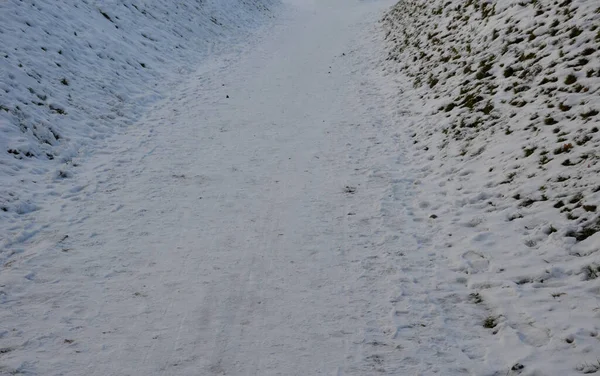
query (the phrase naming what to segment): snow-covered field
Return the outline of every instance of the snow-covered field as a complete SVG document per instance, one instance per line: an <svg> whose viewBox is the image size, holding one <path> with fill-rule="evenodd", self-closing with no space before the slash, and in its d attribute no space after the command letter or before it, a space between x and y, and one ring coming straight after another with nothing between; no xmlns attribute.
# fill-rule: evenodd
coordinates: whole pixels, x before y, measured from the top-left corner
<svg viewBox="0 0 600 376"><path fill-rule="evenodd" d="M0 154L0 375L16 375L526 375L570 375L600 372L600 237L596 207L599 196L598 160L599 12L593 0L515 2L439 1L348 0L98 1L16 1L0 2L0 123L5 154Z"/></svg>

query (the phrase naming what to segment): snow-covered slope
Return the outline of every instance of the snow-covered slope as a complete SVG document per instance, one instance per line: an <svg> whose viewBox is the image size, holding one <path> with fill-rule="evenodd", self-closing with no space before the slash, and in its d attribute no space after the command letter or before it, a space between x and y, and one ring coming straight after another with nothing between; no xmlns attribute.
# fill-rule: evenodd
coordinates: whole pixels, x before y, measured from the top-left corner
<svg viewBox="0 0 600 376"><path fill-rule="evenodd" d="M441 277L446 283L459 285L460 304L479 306L480 312L473 322L473 330L489 330L490 341L484 353L489 374L562 375L600 371L600 220L597 207L600 201L600 112L600 7L596 0L552 1L402 0L381 20L389 53L381 65L389 78L397 81L401 92L398 101L399 113L413 117L407 133L414 141L413 161L421 178L417 183L421 192L420 213L438 231L432 245L447 257L449 271Z"/></svg>
<svg viewBox="0 0 600 376"><path fill-rule="evenodd" d="M0 3L0 215L7 221L37 208L36 195L44 195L54 180L71 176L80 159L96 148L103 148L108 137L139 118L148 105L158 99L168 85L192 70L201 58L224 46L231 49L235 42L270 16L276 0L194 0L174 1L162 0L138 1L112 0L108 1L88 0L77 1L57 0L7 0Z"/></svg>

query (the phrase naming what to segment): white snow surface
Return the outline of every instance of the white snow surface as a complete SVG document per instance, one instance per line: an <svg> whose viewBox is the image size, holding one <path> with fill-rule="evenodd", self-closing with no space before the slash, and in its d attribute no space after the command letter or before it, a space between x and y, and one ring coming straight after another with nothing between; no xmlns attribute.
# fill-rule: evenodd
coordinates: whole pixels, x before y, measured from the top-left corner
<svg viewBox="0 0 600 376"><path fill-rule="evenodd" d="M35 201L21 201L24 208L0 219L4 237L0 280L0 374L55 375L567 375L596 372L600 351L598 329L600 279L583 278L581 270L596 254L597 234L578 244L564 236L565 230L548 234L542 230L555 220L542 221L539 214L507 221L516 208L488 212L488 201L503 202L501 187L490 193L480 188L487 182L447 156L429 158L412 136L421 130L419 142L435 142L423 135L439 122L405 73L386 61L386 30L377 23L394 3L387 0L285 0L269 22L233 39L237 42L189 63L181 79L172 79L154 100L130 106L144 115L106 133L101 143L92 142L59 179L41 170ZM494 328L483 327L491 317Z"/></svg>
<svg viewBox="0 0 600 376"><path fill-rule="evenodd" d="M231 50L250 32L271 16L279 3L275 0L187 0L181 1L159 0L81 0L9 0L0 2L0 213L4 219L10 220L38 208L38 197L46 194L48 184L76 173L73 169L95 150L106 148L111 141L105 139L138 120L150 104L165 96L171 86L196 69L197 62L225 48Z"/></svg>
<svg viewBox="0 0 600 376"><path fill-rule="evenodd" d="M382 20L388 52L382 66L389 80L397 80L401 91L397 106L411 116L400 123L413 145L410 159L416 168L417 204L425 213L420 217L436 230L429 245L448 260L445 281L456 286L457 300L469 297L472 305L480 308L472 319L474 331L486 325L487 338L478 349L463 351L471 359L483 358L486 367L475 374L571 375L600 372L600 219L597 208L600 198L600 164L598 127L600 123L600 8L597 0L550 1L402 0Z"/></svg>

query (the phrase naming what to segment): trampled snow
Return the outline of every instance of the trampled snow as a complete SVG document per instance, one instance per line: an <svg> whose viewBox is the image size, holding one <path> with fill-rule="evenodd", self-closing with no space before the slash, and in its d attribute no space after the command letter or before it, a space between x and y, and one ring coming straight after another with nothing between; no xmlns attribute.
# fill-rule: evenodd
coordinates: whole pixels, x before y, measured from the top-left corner
<svg viewBox="0 0 600 376"><path fill-rule="evenodd" d="M596 135L592 110L598 106L596 77L585 72L597 64L597 49L587 55L586 70L570 67L595 39L589 30L597 19L590 1L568 1L564 27L553 26L566 58L550 74L551 62L518 54L524 47L552 53L551 40L528 19L553 14L550 3L497 2L496 9L477 1L426 2L377 0L193 1L59 2L8 1L0 4L1 69L2 179L0 306L0 374L63 375L565 375L597 372L600 355L598 234L577 237L596 217L594 183ZM508 81L503 69L511 67L536 83L535 71L563 83L572 68L583 88L559 90L552 107L523 88L517 73ZM578 162L584 152L591 167L561 165L563 154ZM553 174L563 176L567 168L580 185L559 185ZM444 35L435 28L446 28L453 43L426 44ZM537 133L524 120L538 112ZM568 138L554 155L554 137ZM551 116L560 123L543 128L544 119ZM567 47L574 25L577 41ZM414 34L403 50L405 31ZM478 119L482 127L460 126ZM560 199L569 210L552 207ZM556 160L540 165L544 155ZM571 202L580 190L584 197Z"/></svg>
<svg viewBox="0 0 600 376"><path fill-rule="evenodd" d="M246 35L272 16L277 3L273 0L168 1L164 0L140 1L57 1L9 0L0 3L0 172L0 214L4 220L18 220L19 215L38 209L38 196L45 196L53 182L72 175L76 166L91 152L106 148L111 141L105 140L139 119L149 105L161 98L175 82L196 69L196 64L204 58L224 49L230 50ZM2 234L0 244L5 243L12 234Z"/></svg>

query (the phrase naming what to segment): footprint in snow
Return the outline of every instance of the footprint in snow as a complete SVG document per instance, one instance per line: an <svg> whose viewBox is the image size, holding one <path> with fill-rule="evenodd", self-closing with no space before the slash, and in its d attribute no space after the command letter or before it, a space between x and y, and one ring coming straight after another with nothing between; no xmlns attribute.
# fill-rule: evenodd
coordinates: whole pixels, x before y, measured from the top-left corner
<svg viewBox="0 0 600 376"><path fill-rule="evenodd" d="M356 193L356 187L348 186L346 186L344 190L344 192L348 194L352 194Z"/></svg>

